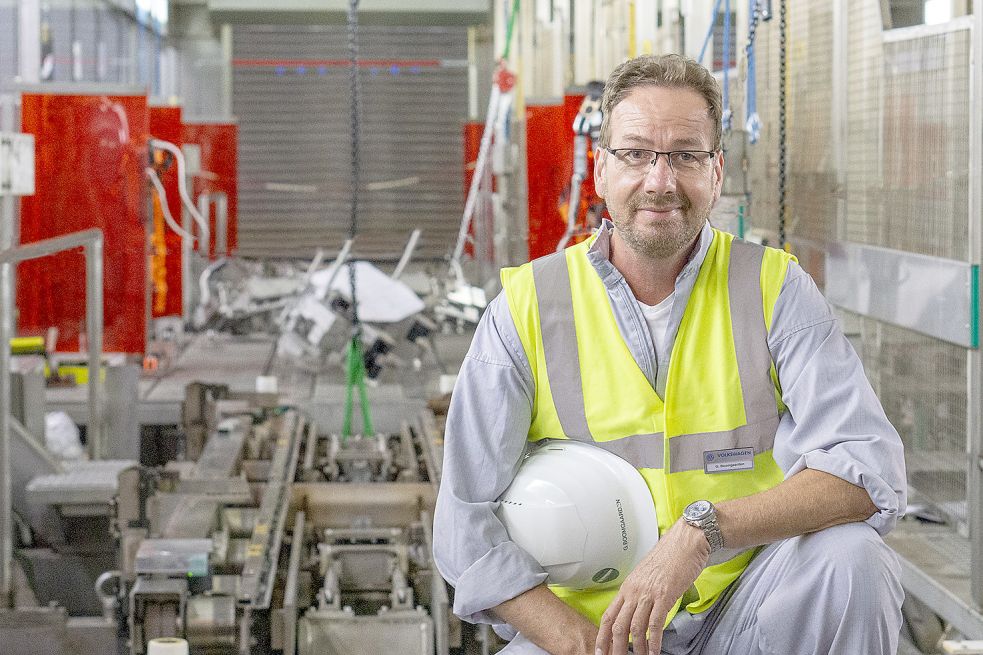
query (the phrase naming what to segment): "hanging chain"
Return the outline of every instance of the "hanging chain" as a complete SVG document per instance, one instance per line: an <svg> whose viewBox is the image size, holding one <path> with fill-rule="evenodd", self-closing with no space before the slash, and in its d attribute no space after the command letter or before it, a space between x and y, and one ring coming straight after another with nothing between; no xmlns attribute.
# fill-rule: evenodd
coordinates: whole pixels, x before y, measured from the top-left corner
<svg viewBox="0 0 983 655"><path fill-rule="evenodd" d="M351 182L351 208L349 238L354 241L357 231L360 168L359 145L360 128L359 119L359 103L360 95L358 65L358 0L350 0L347 18L347 32L350 61L350 94ZM353 329L356 337L361 337L361 326L358 310L358 302L356 290L356 276L355 261L350 261L348 265Z"/></svg>
<svg viewBox="0 0 983 655"><path fill-rule="evenodd" d="M754 1L748 33L748 39L745 48L745 55L747 60L750 59L755 40L757 28L761 20L762 12L759 0Z"/></svg>
<svg viewBox="0 0 983 655"><path fill-rule="evenodd" d="M778 229L779 247L784 249L786 245L787 195L787 122L786 110L787 76L787 0L780 0L780 48L779 127L779 223Z"/></svg>

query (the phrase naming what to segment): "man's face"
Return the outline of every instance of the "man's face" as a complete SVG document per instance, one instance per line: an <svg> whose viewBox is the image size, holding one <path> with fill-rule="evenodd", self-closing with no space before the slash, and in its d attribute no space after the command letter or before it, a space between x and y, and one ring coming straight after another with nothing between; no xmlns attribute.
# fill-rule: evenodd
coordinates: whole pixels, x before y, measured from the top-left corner
<svg viewBox="0 0 983 655"><path fill-rule="evenodd" d="M666 156L660 155L655 166L631 167L621 158L601 149L595 168L595 185L599 194L605 199L618 235L636 254L661 259L673 257L694 242L720 194L723 165L722 153L713 154L701 167L685 170L678 166L673 172ZM634 88L613 110L610 119L610 149L635 148L665 152L681 150L714 150L714 132L706 101L696 92L689 89L643 86Z"/></svg>

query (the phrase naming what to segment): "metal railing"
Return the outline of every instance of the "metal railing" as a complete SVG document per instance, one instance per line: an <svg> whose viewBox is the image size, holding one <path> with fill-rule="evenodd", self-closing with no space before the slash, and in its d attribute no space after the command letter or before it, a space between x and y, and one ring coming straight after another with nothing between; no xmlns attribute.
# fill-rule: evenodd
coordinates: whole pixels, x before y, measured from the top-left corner
<svg viewBox="0 0 983 655"><path fill-rule="evenodd" d="M0 420L0 517L0 602L9 606L12 596L12 501L10 452L11 426L8 418L11 412L11 391L10 374L11 366L10 339L13 334L14 296L13 274L16 264L80 247L84 249L86 264L86 322L89 375L88 392L89 410L87 432L89 455L94 460L101 456L103 439L102 420L103 407L101 372L101 355L103 347L103 235L101 230L92 229L29 244L9 247L0 251Z"/></svg>

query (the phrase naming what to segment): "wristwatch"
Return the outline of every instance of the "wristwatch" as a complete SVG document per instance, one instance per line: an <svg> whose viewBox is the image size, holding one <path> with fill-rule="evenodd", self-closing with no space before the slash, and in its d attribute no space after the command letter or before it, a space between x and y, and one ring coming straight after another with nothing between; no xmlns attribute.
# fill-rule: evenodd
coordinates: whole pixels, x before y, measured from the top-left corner
<svg viewBox="0 0 983 655"><path fill-rule="evenodd" d="M716 509L709 500L697 500L687 506L684 510L682 515L684 520L690 525L702 529L713 553L723 548L723 537L717 522Z"/></svg>

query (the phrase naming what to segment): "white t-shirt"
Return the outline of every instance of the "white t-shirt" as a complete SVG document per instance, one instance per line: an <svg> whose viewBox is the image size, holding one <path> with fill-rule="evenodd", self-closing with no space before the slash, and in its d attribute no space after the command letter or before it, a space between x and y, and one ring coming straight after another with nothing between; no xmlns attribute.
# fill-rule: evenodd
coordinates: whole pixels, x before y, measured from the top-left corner
<svg viewBox="0 0 983 655"><path fill-rule="evenodd" d="M638 300L638 303L649 327L656 351L658 363L664 366L668 361L669 354L666 341L666 334L671 310L673 304L674 294L670 294L665 300L654 306L647 305Z"/></svg>

